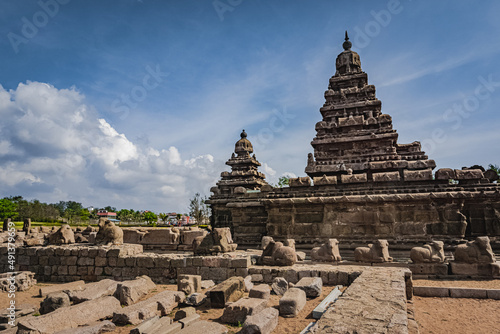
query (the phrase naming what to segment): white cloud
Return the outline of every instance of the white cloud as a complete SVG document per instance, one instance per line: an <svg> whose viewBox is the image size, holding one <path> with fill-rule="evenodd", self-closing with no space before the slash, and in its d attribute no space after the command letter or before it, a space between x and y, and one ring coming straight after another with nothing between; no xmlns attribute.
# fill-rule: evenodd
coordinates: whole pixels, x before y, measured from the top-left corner
<svg viewBox="0 0 500 334"><path fill-rule="evenodd" d="M186 211L190 196L197 192L208 195L208 189L216 182L223 167L222 162L216 160L209 154L183 160L177 147L171 146L166 150L149 147L141 148L115 129L110 123L98 117L97 111L85 104L85 97L75 89L58 89L45 83L28 82L20 85L14 90L7 91L0 86L0 115L4 121L0 125L0 187L3 191L1 196L21 195L27 198L37 198L43 201L75 200L87 205L103 206L108 205L124 208L147 209L157 211Z"/></svg>

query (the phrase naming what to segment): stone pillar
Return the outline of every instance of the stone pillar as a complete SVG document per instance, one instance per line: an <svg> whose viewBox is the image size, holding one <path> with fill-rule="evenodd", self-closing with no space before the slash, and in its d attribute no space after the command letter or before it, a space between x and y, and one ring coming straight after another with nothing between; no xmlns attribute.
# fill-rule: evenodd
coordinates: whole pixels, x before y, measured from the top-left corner
<svg viewBox="0 0 500 334"><path fill-rule="evenodd" d="M3 231L8 231L9 225L10 221L11 223L11 218L8 218L4 220L3 227Z"/></svg>
<svg viewBox="0 0 500 334"><path fill-rule="evenodd" d="M31 219L29 218L25 218L24 221L23 227L23 231L27 233L25 234L29 234L31 229Z"/></svg>

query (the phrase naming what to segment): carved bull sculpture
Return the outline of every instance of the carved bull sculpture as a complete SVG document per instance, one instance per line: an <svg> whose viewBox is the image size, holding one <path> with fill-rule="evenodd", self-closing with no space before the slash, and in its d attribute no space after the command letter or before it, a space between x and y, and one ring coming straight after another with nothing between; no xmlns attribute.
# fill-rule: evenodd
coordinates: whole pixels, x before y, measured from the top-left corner
<svg viewBox="0 0 500 334"><path fill-rule="evenodd" d="M410 256L411 260L415 263L442 263L445 261L444 248L443 250L444 243L441 241L433 241L427 244L422 247L415 247L411 249Z"/></svg>
<svg viewBox="0 0 500 334"><path fill-rule="evenodd" d="M339 243L337 239L330 239L319 247L313 248L311 252L311 257L313 261L319 261L330 262L341 261L341 258L338 245Z"/></svg>
<svg viewBox="0 0 500 334"><path fill-rule="evenodd" d="M285 246L280 242L270 241L268 245L262 254L261 260L263 264L269 265L286 266L291 266L297 262L297 258L295 250L291 247Z"/></svg>
<svg viewBox="0 0 500 334"><path fill-rule="evenodd" d="M379 239L373 244L369 244L368 247L357 247L354 252L354 256L356 261L361 262L368 262L373 263L371 262L379 263L388 262L392 262L393 258L389 256L388 241Z"/></svg>
<svg viewBox="0 0 500 334"><path fill-rule="evenodd" d="M494 254L491 247L489 238L486 235L481 237L477 237L474 241L470 241L465 244L458 245L456 249L454 254L455 262L468 263L470 264L475 263L483 264L494 263L496 262Z"/></svg>
<svg viewBox="0 0 500 334"><path fill-rule="evenodd" d="M105 218L100 218L98 223L99 229L96 236L95 242L99 245L119 245L123 244L123 232L121 228L114 225L114 223L109 220L103 219Z"/></svg>
<svg viewBox="0 0 500 334"><path fill-rule="evenodd" d="M49 243L54 245L71 244L75 243L75 238L74 233L70 226L66 224L62 226L57 230L57 231L49 235L48 239Z"/></svg>

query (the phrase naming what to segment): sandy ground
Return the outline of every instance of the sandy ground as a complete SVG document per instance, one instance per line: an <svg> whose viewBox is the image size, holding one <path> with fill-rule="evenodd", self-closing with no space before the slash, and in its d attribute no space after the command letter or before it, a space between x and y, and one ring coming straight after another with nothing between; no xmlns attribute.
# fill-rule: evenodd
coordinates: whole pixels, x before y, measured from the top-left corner
<svg viewBox="0 0 500 334"><path fill-rule="evenodd" d="M500 333L500 300L489 300L458 298L427 298L414 296L415 318L419 326L420 334L442 334L446 333L467 334L491 334Z"/></svg>
<svg viewBox="0 0 500 334"><path fill-rule="evenodd" d="M474 334L487 334L500 333L500 300L489 300L461 298L436 298L420 297L414 296L415 319L419 325L420 334L433 334L450 333L465 334L469 333ZM414 286L458 287L489 289L500 289L500 280L454 280L431 279L427 280L413 280Z"/></svg>
<svg viewBox="0 0 500 334"><path fill-rule="evenodd" d="M439 334L444 333L465 334L469 333L480 334L500 333L500 300L488 300L453 298L424 298L414 296L415 319L419 323L420 334ZM279 326L272 334L298 334L313 320L311 316L312 311L330 292L335 287L324 287L322 295L318 298L308 300L305 307L296 318L279 318ZM431 286L462 287L496 289L500 289L500 280L414 280L414 286ZM42 298L37 296L40 287L52 284L39 283L27 291L17 292L15 300L17 305L28 304L39 306ZM217 321L223 313L223 309L210 309L206 304L196 309L203 320ZM176 290L176 285L157 285L156 289L151 292L145 299L156 293L166 290ZM118 327L112 334L128 334L135 326L128 326ZM7 307L9 300L7 293L0 293L0 309ZM279 303L279 296L271 295L268 307L277 307ZM227 325L230 334L235 334L241 329L236 326Z"/></svg>
<svg viewBox="0 0 500 334"><path fill-rule="evenodd" d="M310 322L314 321L311 316L313 309L335 288L332 286L324 287L321 297L308 300L306 305L296 318L279 318L279 323L278 328L272 334L289 334L300 333ZM16 305L29 304L39 307L40 303L43 299L37 296L40 287L54 285L50 284L39 283L25 291L16 293ZM223 312L223 309L209 309L209 302L197 308L197 312L200 316L202 320L206 320L218 322ZM142 299L148 298L157 293L166 290L177 290L177 285L164 285L158 284L155 290ZM125 326L117 327L116 330L109 333L116 334L127 334L136 326ZM9 299L7 293L0 293L0 309L6 308L9 304ZM267 307L278 307L280 297L272 294ZM226 325L229 330L229 334L237 333L241 328L236 326ZM171 315L172 318L177 309L174 309Z"/></svg>

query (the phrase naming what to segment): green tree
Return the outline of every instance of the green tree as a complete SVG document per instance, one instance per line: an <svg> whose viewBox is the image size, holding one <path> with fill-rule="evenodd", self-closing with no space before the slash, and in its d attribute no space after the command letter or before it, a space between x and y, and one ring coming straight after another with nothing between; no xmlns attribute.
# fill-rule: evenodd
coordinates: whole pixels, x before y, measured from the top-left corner
<svg viewBox="0 0 500 334"><path fill-rule="evenodd" d="M0 218L4 219L7 218L15 218L17 215L17 204L10 199L8 198L2 198L4 199L0 199Z"/></svg>
<svg viewBox="0 0 500 334"><path fill-rule="evenodd" d="M491 169L495 171L500 177L500 167L498 165L494 164L489 164L489 169Z"/></svg>
<svg viewBox="0 0 500 334"><path fill-rule="evenodd" d="M210 213L209 209L206 203L207 197L203 198L199 193L196 193L194 197L190 200L189 211L190 216L194 218L196 220L197 224L202 224L207 220L208 220Z"/></svg>
<svg viewBox="0 0 500 334"><path fill-rule="evenodd" d="M289 180L290 178L285 176L281 176L278 181L277 187L281 188L289 186Z"/></svg>
<svg viewBox="0 0 500 334"><path fill-rule="evenodd" d="M154 213L150 211L146 211L148 212L144 212L143 217L144 220L148 222L148 224L152 224L157 222L157 215Z"/></svg>

